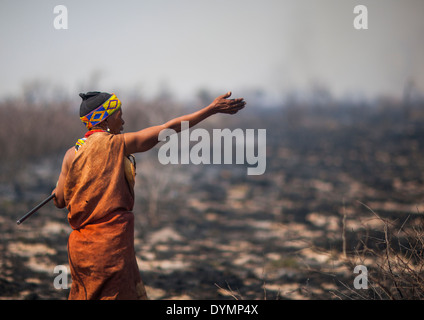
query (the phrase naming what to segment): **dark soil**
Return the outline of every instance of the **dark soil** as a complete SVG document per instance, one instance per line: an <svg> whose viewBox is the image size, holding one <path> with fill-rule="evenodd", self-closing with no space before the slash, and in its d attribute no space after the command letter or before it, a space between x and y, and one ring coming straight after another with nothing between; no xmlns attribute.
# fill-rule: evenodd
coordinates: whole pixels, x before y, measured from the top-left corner
<svg viewBox="0 0 424 320"><path fill-rule="evenodd" d="M163 166L157 163L156 151L151 151L153 156L142 155L137 157L136 220L135 248L141 274L151 299L335 299L352 297L352 286L355 275L343 262L342 254L344 229L348 254L353 254L366 230L371 230L375 239L382 236L382 225L369 208L383 217L394 219L401 225L408 218L406 226L414 224L424 210L424 128L420 111L403 119L401 109L360 112L333 110L327 112L303 111L289 119L281 110L268 111L262 127L267 129L267 170L263 176L247 176L245 166L187 165ZM53 282L57 275L53 271L56 265L67 265L67 239L70 233L65 210L57 210L51 202L19 227L15 221L50 193L59 172L61 155L36 162L19 174L19 182L3 182L0 203L0 299L66 299L70 289L54 289Z"/></svg>

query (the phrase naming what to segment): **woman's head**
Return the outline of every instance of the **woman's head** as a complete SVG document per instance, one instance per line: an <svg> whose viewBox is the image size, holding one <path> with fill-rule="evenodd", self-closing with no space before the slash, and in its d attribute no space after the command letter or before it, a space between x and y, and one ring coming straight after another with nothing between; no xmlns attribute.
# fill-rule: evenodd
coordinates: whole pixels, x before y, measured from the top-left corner
<svg viewBox="0 0 424 320"><path fill-rule="evenodd" d="M122 117L122 108L121 108L115 112L100 124L101 125L105 126L106 128L102 127L105 129L109 131L110 133L115 134L119 134L124 129L123 126L125 122Z"/></svg>
<svg viewBox="0 0 424 320"><path fill-rule="evenodd" d="M86 126L90 130L95 127L100 127L104 129L109 129L111 133L115 133L116 134L123 130L124 121L122 119L121 101L115 96L117 95L104 92L97 92L80 93L80 96L83 100L80 106L80 119Z"/></svg>

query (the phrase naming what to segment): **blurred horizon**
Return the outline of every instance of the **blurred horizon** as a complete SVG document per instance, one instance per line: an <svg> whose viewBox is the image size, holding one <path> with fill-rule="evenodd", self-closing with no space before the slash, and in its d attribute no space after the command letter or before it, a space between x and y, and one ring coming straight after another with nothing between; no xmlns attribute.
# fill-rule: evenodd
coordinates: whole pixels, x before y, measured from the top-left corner
<svg viewBox="0 0 424 320"><path fill-rule="evenodd" d="M289 99L310 100L318 95L333 99L359 101L385 97L402 101L406 92L421 100L424 96L424 43L419 39L424 32L424 1L363 1L359 3L368 7L368 30L356 30L353 26L355 1L320 0L250 1L146 1L140 2L127 0L122 2L100 1L18 1L4 0L0 5L1 65L4 74L0 81L0 101L27 95L29 91L36 91L46 99L71 99L79 102L78 93L96 90L114 92L128 96L149 99L164 95L185 103L203 95L215 96L231 90L234 95L255 101L255 105L273 106L282 104ZM54 7L60 4L66 6L68 11L68 30L56 30L52 24L57 14L53 14Z"/></svg>

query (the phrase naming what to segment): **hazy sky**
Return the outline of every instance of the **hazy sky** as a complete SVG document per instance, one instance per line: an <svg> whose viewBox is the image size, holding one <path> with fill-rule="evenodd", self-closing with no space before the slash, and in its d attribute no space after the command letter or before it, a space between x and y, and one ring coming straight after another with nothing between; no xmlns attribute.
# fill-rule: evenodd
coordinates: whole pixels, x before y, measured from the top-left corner
<svg viewBox="0 0 424 320"><path fill-rule="evenodd" d="M141 1L125 0L115 1L83 0L0 0L0 63L2 74L0 81L0 98L21 93L24 85L38 79L50 84L51 88L62 87L71 95L81 91L98 90L104 91L135 90L146 96L153 96L162 88L168 88L175 96L184 99L194 95L203 87L216 92L231 90L236 93L259 89L275 97L294 89L306 89L316 84L328 87L335 96L360 93L370 96L384 94L400 97L406 80L412 79L419 90L424 91L424 1L420 0L253 0L145 0ZM368 7L368 30L357 30L353 27L354 7L360 3ZM52 9L57 5L65 5L68 10L68 30L55 30L53 23L56 16Z"/></svg>

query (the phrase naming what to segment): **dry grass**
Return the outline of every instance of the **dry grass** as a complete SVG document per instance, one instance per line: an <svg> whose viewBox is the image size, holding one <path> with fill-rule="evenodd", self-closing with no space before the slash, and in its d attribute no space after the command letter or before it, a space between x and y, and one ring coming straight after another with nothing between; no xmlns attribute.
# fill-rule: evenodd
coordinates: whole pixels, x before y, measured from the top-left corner
<svg viewBox="0 0 424 320"><path fill-rule="evenodd" d="M344 298L356 299L399 300L415 300L424 298L424 217L420 216L408 216L405 220L383 218L366 204L360 203L382 222L383 230L367 229L360 238L355 250L346 254L345 263L348 269L353 270L356 265L365 265L368 270L368 289L355 289L342 282L340 282L348 291L341 296L339 292L334 295ZM347 247L344 242L343 248Z"/></svg>

